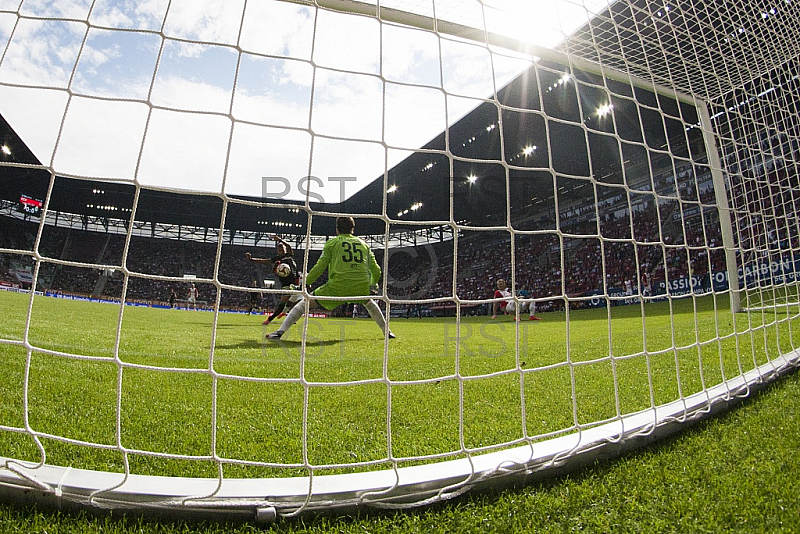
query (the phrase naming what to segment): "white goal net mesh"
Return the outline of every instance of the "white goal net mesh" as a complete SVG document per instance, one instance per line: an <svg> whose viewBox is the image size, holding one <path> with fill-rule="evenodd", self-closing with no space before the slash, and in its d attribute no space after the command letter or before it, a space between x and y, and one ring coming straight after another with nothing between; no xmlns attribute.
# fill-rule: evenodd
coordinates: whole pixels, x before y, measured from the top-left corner
<svg viewBox="0 0 800 534"><path fill-rule="evenodd" d="M0 0L0 304L0 355L5 373L0 389L0 496L20 501L268 521L309 511L421 506L485 487L558 474L613 451L621 452L679 430L685 423L713 413L798 365L799 159L797 6L794 2L722 3L628 1L406 0L384 1ZM330 310L306 308L313 291L333 276L285 288L271 270L279 241L291 247L301 274L317 264L340 216L351 216L382 271L376 291L335 298ZM277 342L264 338L283 324L294 300L307 314ZM377 302L389 328L378 329L362 300Z"/></svg>

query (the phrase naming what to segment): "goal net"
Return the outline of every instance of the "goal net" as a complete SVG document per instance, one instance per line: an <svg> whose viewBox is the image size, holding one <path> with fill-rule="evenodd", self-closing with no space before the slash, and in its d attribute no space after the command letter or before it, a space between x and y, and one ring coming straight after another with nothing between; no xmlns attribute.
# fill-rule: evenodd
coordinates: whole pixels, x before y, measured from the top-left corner
<svg viewBox="0 0 800 534"><path fill-rule="evenodd" d="M0 390L0 493L5 499L41 504L263 521L310 512L413 507L453 498L465 492L554 476L669 435L732 404L797 366L799 242L798 12L792 2L764 8L745 2L682 5L648 0L530 2L523 0L254 0L58 1L0 0L0 303L0 355L5 373ZM375 292L333 298L334 309L311 309L311 294L323 281L284 287L271 270L277 242L290 246L302 274L317 264L340 216L350 216L383 272ZM287 300L307 313L276 342L264 338L286 321L279 313ZM379 330L362 303L372 298L389 326Z"/></svg>

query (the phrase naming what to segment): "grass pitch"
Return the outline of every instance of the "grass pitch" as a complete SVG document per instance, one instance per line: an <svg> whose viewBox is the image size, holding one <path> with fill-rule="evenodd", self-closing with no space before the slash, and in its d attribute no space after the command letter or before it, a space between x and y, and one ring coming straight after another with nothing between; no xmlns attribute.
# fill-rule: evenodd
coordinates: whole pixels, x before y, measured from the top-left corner
<svg viewBox="0 0 800 534"><path fill-rule="evenodd" d="M262 327L263 316L136 307L65 300L1 292L0 303L8 313L0 328L0 349L6 373L0 392L5 400L0 411L0 424L11 431L0 433L0 455L31 461L42 460L33 432L43 444L48 464L122 472L126 456L132 473L216 478L220 459L226 477L292 476L371 469L424 462L443 455L457 459L468 451L486 451L557 436L699 392L798 345L797 320L779 312L731 315L725 299L714 296L544 315L544 321L491 320L487 317L392 319L390 325L399 338L387 341L371 319L315 318L296 324L280 342L265 341L263 335L277 326ZM22 339L33 348L29 356Z"/></svg>
<svg viewBox="0 0 800 534"><path fill-rule="evenodd" d="M454 319L392 319L397 338L386 343L372 320L311 319L303 349L301 320L279 344L263 342L262 316L209 313L124 307L53 299L0 292L0 352L6 377L0 383L0 455L33 461L43 459L28 430L36 433L46 452L46 463L121 472L125 454L133 473L217 477L215 457L222 459L225 477L305 475L311 470L339 472L379 468L390 454L403 466L446 452L457 458L464 450L510 446L523 438L542 439L699 391L797 346L797 319L786 310L733 315L725 299L711 297L546 315L541 322L492 321L484 317L463 319L458 330ZM787 393L761 417L733 414L704 426L612 467L599 467L561 481L490 496L476 496L454 507L375 519L316 521L313 531L505 531L535 529L606 531L648 525L651 531L790 531L797 526L796 440L795 395ZM1 508L2 528L67 532L188 532L187 527L46 516ZM229 529L212 525L190 530L211 533ZM279 530L306 531L303 525L287 523Z"/></svg>

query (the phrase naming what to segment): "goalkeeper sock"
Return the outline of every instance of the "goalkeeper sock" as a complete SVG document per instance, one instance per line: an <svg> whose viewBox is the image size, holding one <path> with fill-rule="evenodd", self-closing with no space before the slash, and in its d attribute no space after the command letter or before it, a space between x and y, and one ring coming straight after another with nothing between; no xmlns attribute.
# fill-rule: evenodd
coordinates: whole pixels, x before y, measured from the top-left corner
<svg viewBox="0 0 800 534"><path fill-rule="evenodd" d="M371 299L366 301L365 306L370 316L378 325L381 328L382 332L386 332L386 325L384 317L380 309L374 301Z"/></svg>
<svg viewBox="0 0 800 534"><path fill-rule="evenodd" d="M281 325L277 331L283 333L287 331L294 323L298 321L301 316L305 313L305 307L302 303L292 307Z"/></svg>

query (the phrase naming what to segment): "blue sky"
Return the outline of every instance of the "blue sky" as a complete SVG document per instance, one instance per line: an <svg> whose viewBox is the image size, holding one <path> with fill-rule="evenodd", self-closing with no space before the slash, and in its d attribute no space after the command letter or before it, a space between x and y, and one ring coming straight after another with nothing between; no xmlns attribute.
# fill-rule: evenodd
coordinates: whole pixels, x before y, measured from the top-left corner
<svg viewBox="0 0 800 534"><path fill-rule="evenodd" d="M293 184L310 175L319 177L324 186L318 193L329 202L339 201L340 183L326 177L355 177L347 185L346 196L355 193L472 109L530 65L530 59L492 52L471 42L439 37L430 32L310 7L301 3L267 0L247 2L240 0L96 0L93 10L91 0L0 0L0 111L41 161L60 174L136 182L149 186L240 195L260 196L264 177L283 176ZM521 0L393 0L380 5L441 18L535 42L543 46L554 46L607 2L533 2ZM301 200L305 195L294 186L286 197Z"/></svg>

